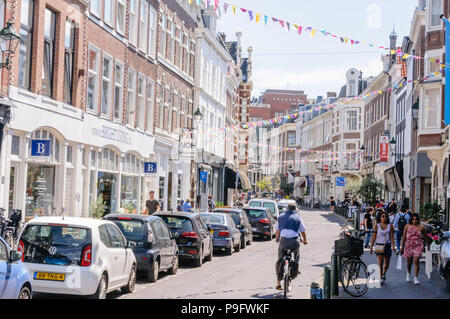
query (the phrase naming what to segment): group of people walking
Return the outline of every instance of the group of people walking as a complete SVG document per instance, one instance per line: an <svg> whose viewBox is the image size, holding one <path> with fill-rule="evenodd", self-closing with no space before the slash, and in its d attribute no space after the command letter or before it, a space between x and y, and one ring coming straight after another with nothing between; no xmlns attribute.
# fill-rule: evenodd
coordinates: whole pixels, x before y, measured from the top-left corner
<svg viewBox="0 0 450 319"><path fill-rule="evenodd" d="M383 285L387 278L386 274L389 267L392 251L396 254L405 257L407 261L407 270L406 281L411 282L411 274L412 262L415 266L414 279L414 284L419 284L418 276L419 270L419 263L424 246L423 240L426 239L424 226L420 222L420 215L412 212L403 205L399 211L394 199L387 205L386 209L381 207L378 208L368 207L364 216L364 228L366 232L365 248L369 248L371 254L375 253L377 257L381 279L380 281Z"/></svg>

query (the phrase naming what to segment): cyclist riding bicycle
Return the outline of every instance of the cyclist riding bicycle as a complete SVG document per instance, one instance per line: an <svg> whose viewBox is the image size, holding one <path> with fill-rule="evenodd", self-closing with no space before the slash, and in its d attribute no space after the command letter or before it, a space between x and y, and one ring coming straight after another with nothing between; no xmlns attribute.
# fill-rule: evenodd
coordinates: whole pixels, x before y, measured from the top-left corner
<svg viewBox="0 0 450 319"><path fill-rule="evenodd" d="M297 206L289 203L287 210L279 216L276 226L276 241L279 242L278 253L278 259L276 263L277 282L276 289L281 291L281 281L283 278L284 266L282 262L284 257L284 251L289 250L293 251L295 256L294 263L292 270L292 280L296 277L299 272L298 270L299 260L300 234L302 239L302 243L306 245L307 244L306 235L306 229L300 216L297 211Z"/></svg>

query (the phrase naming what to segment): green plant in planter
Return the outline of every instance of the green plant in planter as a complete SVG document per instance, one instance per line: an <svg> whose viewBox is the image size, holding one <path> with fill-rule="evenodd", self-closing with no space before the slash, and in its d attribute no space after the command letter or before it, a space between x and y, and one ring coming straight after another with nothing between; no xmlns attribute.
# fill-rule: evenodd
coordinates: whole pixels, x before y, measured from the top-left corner
<svg viewBox="0 0 450 319"><path fill-rule="evenodd" d="M92 202L90 206L90 217L98 219L102 218L105 211L106 203L103 199L102 195L100 195L97 199L97 200Z"/></svg>
<svg viewBox="0 0 450 319"><path fill-rule="evenodd" d="M122 208L123 208L129 212L129 213L133 213L135 209L135 206L129 201L124 201L122 204Z"/></svg>
<svg viewBox="0 0 450 319"><path fill-rule="evenodd" d="M430 201L426 203L421 207L420 212L421 218L426 221L433 220L438 221L442 220L443 217L445 213L441 206L439 204L437 200L433 200L435 201Z"/></svg>

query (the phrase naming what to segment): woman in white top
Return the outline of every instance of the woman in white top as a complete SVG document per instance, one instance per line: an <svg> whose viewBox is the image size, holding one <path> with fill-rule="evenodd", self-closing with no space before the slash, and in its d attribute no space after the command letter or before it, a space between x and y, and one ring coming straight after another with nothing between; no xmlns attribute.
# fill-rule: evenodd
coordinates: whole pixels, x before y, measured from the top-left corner
<svg viewBox="0 0 450 319"><path fill-rule="evenodd" d="M380 269L381 280L381 284L384 284L386 277L386 273L389 266L390 260L392 253L392 249L396 252L396 248L394 238L394 228L392 224L390 224L388 214L383 210L378 214L376 226L373 229L373 234L370 249L370 253L373 254L375 243L375 252L377 256L378 260L378 264Z"/></svg>

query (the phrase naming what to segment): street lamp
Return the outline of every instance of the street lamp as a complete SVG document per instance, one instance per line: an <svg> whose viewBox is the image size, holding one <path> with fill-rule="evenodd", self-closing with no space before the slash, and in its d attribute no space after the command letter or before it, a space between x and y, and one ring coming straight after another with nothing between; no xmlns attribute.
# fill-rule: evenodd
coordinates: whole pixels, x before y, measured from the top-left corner
<svg viewBox="0 0 450 319"><path fill-rule="evenodd" d="M20 41L20 36L14 29L11 22L7 22L7 26L0 31L0 48L2 55L6 57L5 62L0 62L0 68L11 69L11 63L10 59L15 52Z"/></svg>
<svg viewBox="0 0 450 319"><path fill-rule="evenodd" d="M395 149L396 145L396 141L394 137L393 136L390 142L392 155L395 159L396 163L397 162L397 157L399 162L403 156L404 158L404 154L402 153L397 153Z"/></svg>

